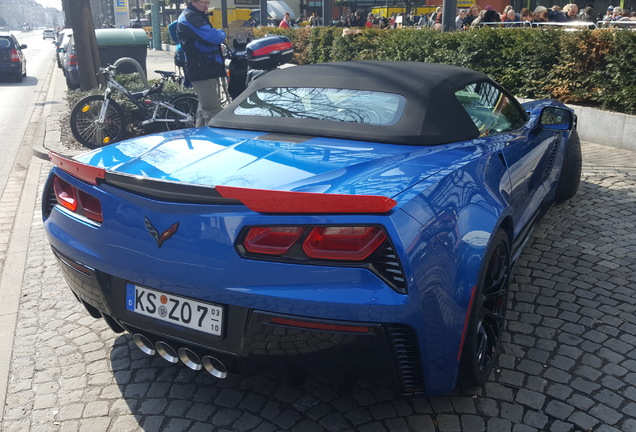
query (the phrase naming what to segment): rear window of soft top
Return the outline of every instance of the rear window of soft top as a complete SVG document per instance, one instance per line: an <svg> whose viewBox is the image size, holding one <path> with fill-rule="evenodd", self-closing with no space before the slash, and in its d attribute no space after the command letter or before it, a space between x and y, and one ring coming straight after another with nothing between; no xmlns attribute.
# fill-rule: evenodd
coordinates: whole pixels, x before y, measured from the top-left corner
<svg viewBox="0 0 636 432"><path fill-rule="evenodd" d="M390 126L396 124L402 116L406 102L403 96L396 94L383 92L336 88L328 88L274 87L259 89L246 98L234 111L234 115L245 115L267 117L287 117L301 119L312 119L326 121L365 124L383 126Z"/></svg>

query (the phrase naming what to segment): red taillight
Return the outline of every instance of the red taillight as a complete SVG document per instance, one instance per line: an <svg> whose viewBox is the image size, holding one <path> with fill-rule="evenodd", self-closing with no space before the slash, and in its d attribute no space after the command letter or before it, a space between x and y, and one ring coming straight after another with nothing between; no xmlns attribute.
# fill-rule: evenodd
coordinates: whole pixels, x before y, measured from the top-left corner
<svg viewBox="0 0 636 432"><path fill-rule="evenodd" d="M56 176L53 181L54 192L58 203L65 208L72 212L80 214L91 220L101 223L103 220L101 205L100 201L92 195L80 190Z"/></svg>
<svg viewBox="0 0 636 432"><path fill-rule="evenodd" d="M292 247L304 230L300 227L259 227L250 229L243 243L246 250L253 253L258 253L272 255L282 255Z"/></svg>
<svg viewBox="0 0 636 432"><path fill-rule="evenodd" d="M283 255L290 251L294 245L299 244L305 256L311 259L346 260L362 261L371 255L387 238L383 229L375 226L333 226L311 227L285 226L273 226L269 227L254 227L249 229L242 243L246 251L257 254L276 255ZM310 232L303 240L303 232ZM293 254L302 253L299 250Z"/></svg>
<svg viewBox="0 0 636 432"><path fill-rule="evenodd" d="M71 54L69 58L69 65L72 66L76 66L77 64L77 59L76 55L72 54Z"/></svg>
<svg viewBox="0 0 636 432"><path fill-rule="evenodd" d="M303 244L303 250L308 257L320 259L347 260L364 260L385 241L386 235L383 230L377 227L363 226L337 226L333 227L317 227L312 230Z"/></svg>
<svg viewBox="0 0 636 432"><path fill-rule="evenodd" d="M78 190L78 194L81 208L84 215L90 219L100 223L103 221L103 217L102 212L101 203L98 199L93 196L86 193Z"/></svg>
<svg viewBox="0 0 636 432"><path fill-rule="evenodd" d="M11 61L14 62L18 62L20 61L20 57L18 52L16 49L12 49L11 52Z"/></svg>
<svg viewBox="0 0 636 432"><path fill-rule="evenodd" d="M77 209L76 189L68 183L62 180L58 177L55 177L53 181L54 190L58 203L74 213Z"/></svg>

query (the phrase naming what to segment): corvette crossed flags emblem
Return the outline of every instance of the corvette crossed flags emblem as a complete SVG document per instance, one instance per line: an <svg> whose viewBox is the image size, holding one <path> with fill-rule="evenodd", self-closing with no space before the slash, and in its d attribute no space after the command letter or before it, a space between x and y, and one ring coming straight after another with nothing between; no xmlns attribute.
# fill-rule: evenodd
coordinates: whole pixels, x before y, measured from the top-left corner
<svg viewBox="0 0 636 432"><path fill-rule="evenodd" d="M154 238L157 244L160 249L164 242L172 237L176 233L179 226L179 222L177 222L172 225L166 230L159 234L158 230L154 227L152 223L148 217L144 216L145 227L153 238Z"/></svg>

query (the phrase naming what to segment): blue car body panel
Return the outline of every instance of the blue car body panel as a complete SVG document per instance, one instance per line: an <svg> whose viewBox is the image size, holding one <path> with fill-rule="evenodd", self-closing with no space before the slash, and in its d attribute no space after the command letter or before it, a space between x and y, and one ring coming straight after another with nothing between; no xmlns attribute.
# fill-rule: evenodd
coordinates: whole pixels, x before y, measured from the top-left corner
<svg viewBox="0 0 636 432"><path fill-rule="evenodd" d="M419 347L426 393L450 392L456 385L462 337L471 300L491 240L498 229L506 230L514 247L519 248L534 222L551 204L560 173L569 132L556 133L536 127L540 113L545 106L561 106L550 100L523 105L531 115L525 127L518 131L449 144L426 147L312 137L297 141L292 137L264 138L263 132L208 128L183 130L137 138L89 152L76 158L79 162L133 177L148 178L170 183L188 183L213 188L218 185L284 191L355 195L379 195L395 199L396 207L384 214L263 214L240 205L168 202L105 184L91 185L54 166L51 174L100 200L104 221L98 225L55 204L44 219L49 242L59 254L98 271L132 283L194 299L279 314L326 320L368 323L397 323L413 327ZM237 252L237 241L243 229L250 226L343 225L353 224L383 226L406 275L406 293L398 292L367 268L248 259ZM179 222L178 232L159 248L144 222L147 218L160 233ZM126 298L96 298L91 305L106 314Z"/></svg>

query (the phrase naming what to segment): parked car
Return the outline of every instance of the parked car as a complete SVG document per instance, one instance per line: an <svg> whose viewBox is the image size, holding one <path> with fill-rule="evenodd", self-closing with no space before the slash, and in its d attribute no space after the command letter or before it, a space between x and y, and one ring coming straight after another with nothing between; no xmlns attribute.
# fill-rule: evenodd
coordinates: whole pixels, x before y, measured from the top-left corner
<svg viewBox="0 0 636 432"><path fill-rule="evenodd" d="M130 57L137 61L145 73L146 69L147 48L148 49L146 33L141 29L119 29L110 28L94 30L102 68L114 63L122 57ZM66 80L69 89L77 89L80 87L78 63L78 59L75 47L75 38L72 33L69 38L68 45L64 51L64 58L62 67ZM129 64L124 64L118 69L122 73L130 73L137 72L137 69Z"/></svg>
<svg viewBox="0 0 636 432"><path fill-rule="evenodd" d="M62 58L61 59L63 73L67 83L67 87L72 90L80 88L79 74L77 58L73 36L74 35L70 34L65 48L62 47L58 48L59 54Z"/></svg>
<svg viewBox="0 0 636 432"><path fill-rule="evenodd" d="M53 167L43 192L43 220L48 238L71 291L93 317L102 317L115 332L129 332L141 351L222 378L253 360L352 371L363 371L365 363L391 377L402 392L448 393L458 385L482 385L497 362L504 329L509 288L513 266L534 227L552 204L575 196L580 182L581 152L574 112L554 99L522 103L483 73L446 65L405 62L336 62L274 70L260 77L206 126L136 138L106 146L73 158L51 153Z"/></svg>
<svg viewBox="0 0 636 432"><path fill-rule="evenodd" d="M13 34L6 32L0 32L0 76L6 77L6 76L15 78L20 83L27 74L27 70L26 67L27 61L23 51L28 46L24 44L20 44Z"/></svg>
<svg viewBox="0 0 636 432"><path fill-rule="evenodd" d="M51 29L44 29L43 32L43 40L49 38L56 40L56 34L55 30Z"/></svg>
<svg viewBox="0 0 636 432"><path fill-rule="evenodd" d="M58 68L63 68L64 57L65 53L66 53L70 37L73 34L72 29L62 29L58 34L57 39L55 42L56 48L57 46L56 53L56 59Z"/></svg>

